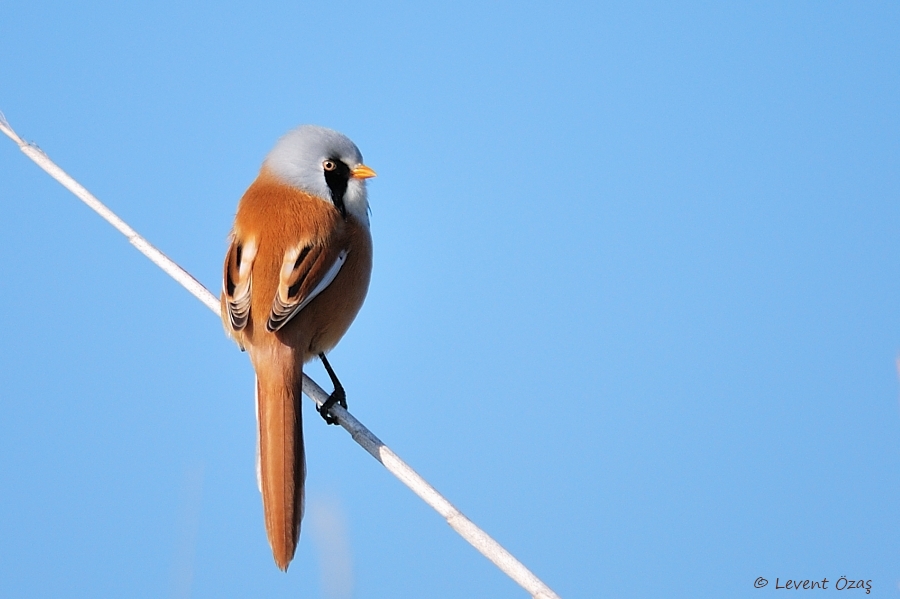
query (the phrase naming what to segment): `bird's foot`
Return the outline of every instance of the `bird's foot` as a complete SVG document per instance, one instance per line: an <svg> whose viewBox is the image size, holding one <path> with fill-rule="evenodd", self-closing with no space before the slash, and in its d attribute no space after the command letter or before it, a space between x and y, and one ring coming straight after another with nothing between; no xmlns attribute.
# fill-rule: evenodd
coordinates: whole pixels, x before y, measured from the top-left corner
<svg viewBox="0 0 900 599"><path fill-rule="evenodd" d="M347 409L346 395L343 387L338 386L325 402L323 402L322 406L316 408L327 424L331 425L338 424L337 420L331 413L331 408L336 404L340 404L343 408Z"/></svg>

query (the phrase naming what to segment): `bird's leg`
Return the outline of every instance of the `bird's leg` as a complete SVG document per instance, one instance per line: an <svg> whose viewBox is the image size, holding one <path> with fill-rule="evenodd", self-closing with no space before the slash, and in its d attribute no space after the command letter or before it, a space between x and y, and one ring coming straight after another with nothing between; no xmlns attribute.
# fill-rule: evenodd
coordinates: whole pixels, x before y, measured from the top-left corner
<svg viewBox="0 0 900 599"><path fill-rule="evenodd" d="M330 412L331 408L337 403L346 409L347 405L345 391L329 363L324 353L320 353L319 357L323 364L333 384L334 390L326 401L321 406L316 408L327 424L337 424L337 419L332 416Z"/></svg>

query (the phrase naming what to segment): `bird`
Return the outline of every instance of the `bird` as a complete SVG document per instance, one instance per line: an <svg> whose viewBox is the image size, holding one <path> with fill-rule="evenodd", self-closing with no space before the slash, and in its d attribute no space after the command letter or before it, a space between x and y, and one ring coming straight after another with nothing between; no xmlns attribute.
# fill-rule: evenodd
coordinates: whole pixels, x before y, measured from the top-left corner
<svg viewBox="0 0 900 599"><path fill-rule="evenodd" d="M261 492L266 532L277 567L286 572L296 550L304 507L305 459L300 401L304 363L320 358L335 389L318 411L329 424L337 422L329 411L337 402L346 408L346 393L325 355L344 335L362 306L368 290L372 266L372 244L366 182L377 173L364 164L359 148L345 135L321 126L301 125L282 136L264 160L258 175L239 201L224 263L221 314L226 333L248 354L256 375L257 455L257 480Z"/></svg>

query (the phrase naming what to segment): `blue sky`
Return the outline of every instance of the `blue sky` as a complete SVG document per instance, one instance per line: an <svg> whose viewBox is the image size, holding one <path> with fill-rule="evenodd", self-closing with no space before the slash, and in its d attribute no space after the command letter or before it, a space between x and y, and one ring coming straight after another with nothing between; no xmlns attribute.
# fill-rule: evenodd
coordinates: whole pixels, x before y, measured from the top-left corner
<svg viewBox="0 0 900 599"><path fill-rule="evenodd" d="M900 596L900 411L896 360L900 351L900 9L892 3L577 3L389 3L149 4L10 2L0 18L0 107L11 124L161 249L216 292L235 205L277 137L302 122L329 126L350 135L379 176L370 183L375 270L366 306L332 356L354 414L563 597L763 597L775 592L775 579L871 579L873 596ZM305 403L309 506L296 559L286 575L275 569L266 540L254 474L253 371L214 316L3 138L0 142L0 182L4 342L0 357L0 586L9 597L526 597L337 427L326 427Z"/></svg>

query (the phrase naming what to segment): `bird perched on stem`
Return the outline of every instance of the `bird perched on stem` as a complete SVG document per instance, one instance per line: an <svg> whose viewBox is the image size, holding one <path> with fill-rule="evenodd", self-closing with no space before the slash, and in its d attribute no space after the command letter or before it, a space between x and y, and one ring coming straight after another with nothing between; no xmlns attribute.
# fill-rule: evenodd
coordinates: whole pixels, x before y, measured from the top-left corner
<svg viewBox="0 0 900 599"><path fill-rule="evenodd" d="M239 202L224 266L221 312L226 331L248 352L256 373L256 405L258 425L257 476L263 499L266 530L277 566L286 571L296 549L304 506L305 463L300 402L303 364L316 357L321 359L333 383L335 390L319 411L328 423L336 422L328 411L337 402L346 407L345 393L325 356L344 335L363 303L369 284L372 260L366 181L376 173L364 164L357 146L345 136L327 128L307 125L296 128L281 138L265 159L259 174Z"/></svg>

